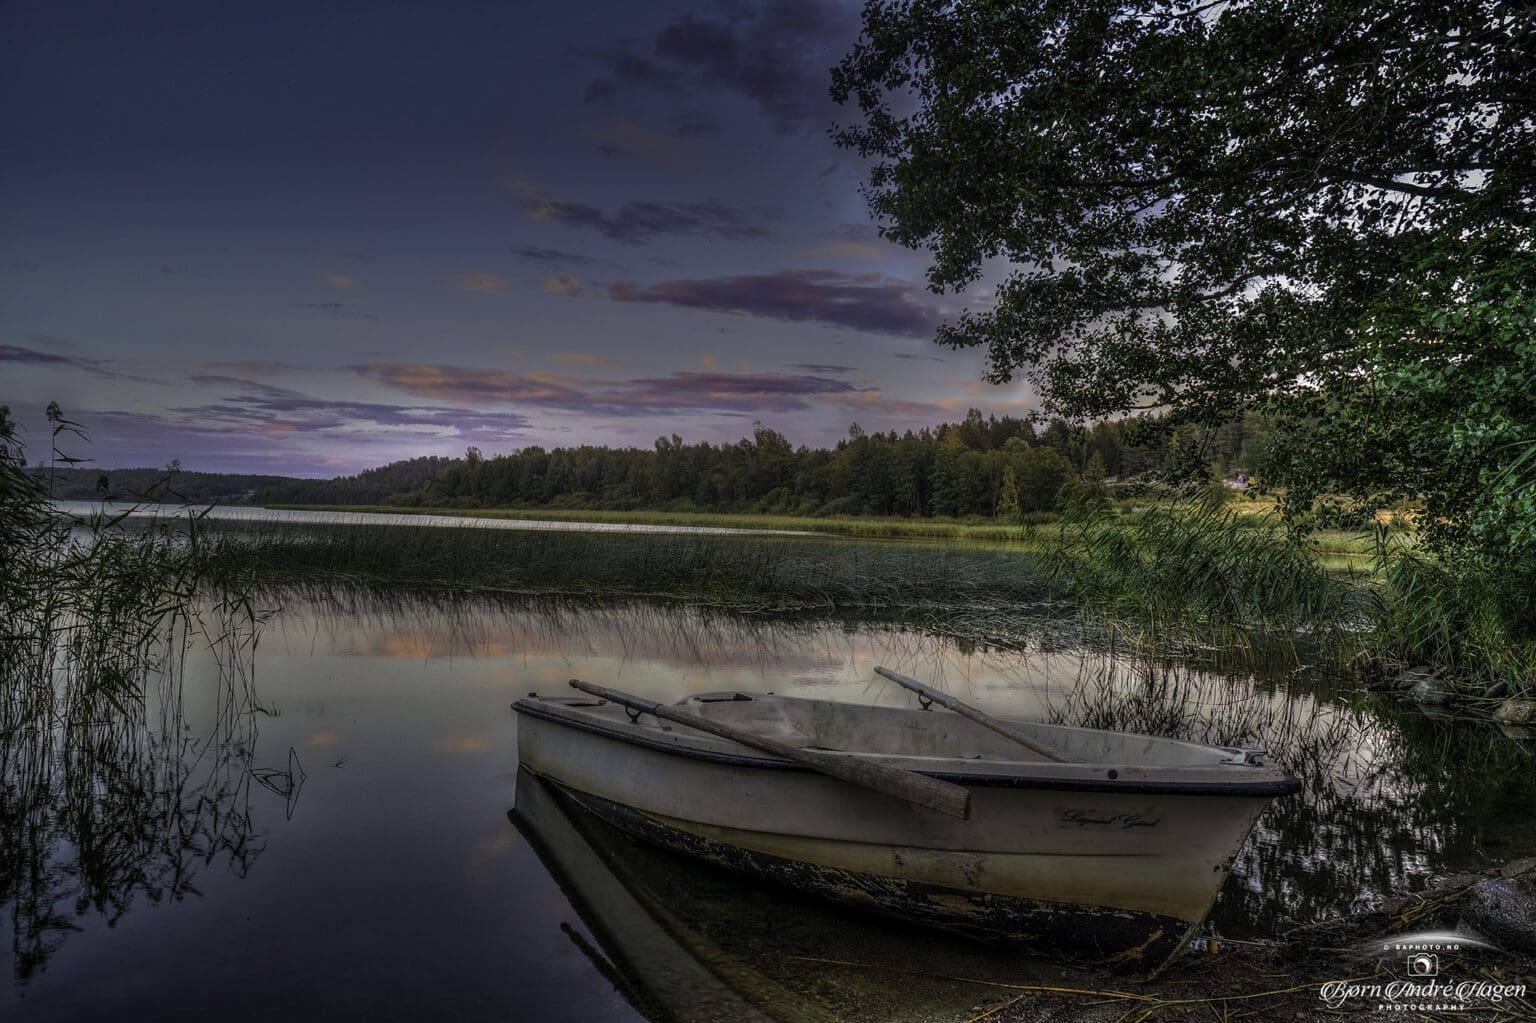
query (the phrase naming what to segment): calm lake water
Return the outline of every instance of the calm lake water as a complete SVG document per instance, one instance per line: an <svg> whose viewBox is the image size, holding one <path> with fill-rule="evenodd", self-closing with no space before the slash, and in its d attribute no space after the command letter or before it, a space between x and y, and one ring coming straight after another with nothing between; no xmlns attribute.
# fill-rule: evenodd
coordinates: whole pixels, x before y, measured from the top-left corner
<svg viewBox="0 0 1536 1023"><path fill-rule="evenodd" d="M65 513L82 519L99 514L126 514L131 518L183 518L190 514L198 514L219 523L257 523L266 522L295 525L347 525L402 526L553 531L722 535L753 535L808 536L802 531L631 523L611 523L458 515L450 511L428 514L277 509L235 505L189 506L173 504L107 504L79 501L56 501L56 506Z"/></svg>
<svg viewBox="0 0 1536 1023"><path fill-rule="evenodd" d="M518 778L513 700L531 691L560 692L574 675L663 699L722 688L906 705L909 695L872 675L881 663L1006 713L1165 731L1268 747L1307 782L1304 796L1276 803L1249 843L1209 925L1229 937L1270 937L1284 925L1359 906L1396 887L1421 887L1430 876L1536 853L1536 773L1531 745L1478 723L1437 720L1403 710L1351 707L1304 673L1272 679L1225 678L1189 665L1144 666L1049 643L999 651L870 623L728 617L678 605L497 602L406 594L285 594L252 652L190 645L180 672L151 693L148 719L123 734L38 833L11 837L23 895L0 908L10 969L0 985L0 1019L505 1019L514 1020L961 1019L1007 996L976 981L1048 984L1060 970L998 950L867 920L703 869L569 819L534 780Z"/></svg>

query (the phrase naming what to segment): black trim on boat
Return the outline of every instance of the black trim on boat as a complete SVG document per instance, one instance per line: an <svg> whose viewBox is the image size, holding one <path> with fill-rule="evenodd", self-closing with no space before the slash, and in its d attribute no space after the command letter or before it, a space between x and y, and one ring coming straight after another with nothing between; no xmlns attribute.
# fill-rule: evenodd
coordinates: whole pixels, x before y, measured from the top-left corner
<svg viewBox="0 0 1536 1023"><path fill-rule="evenodd" d="M1130 779L1054 778L1029 777L941 771L916 772L936 779L973 788L1011 788L1098 792L1130 792L1153 795L1186 795L1275 797L1294 794L1302 789L1301 781L1293 776L1265 781L1161 782ZM616 740L685 758L730 766L805 772L806 768L782 760L705 750L665 741L643 734L639 728L616 727L556 712L534 700L522 699L512 706L517 712Z"/></svg>

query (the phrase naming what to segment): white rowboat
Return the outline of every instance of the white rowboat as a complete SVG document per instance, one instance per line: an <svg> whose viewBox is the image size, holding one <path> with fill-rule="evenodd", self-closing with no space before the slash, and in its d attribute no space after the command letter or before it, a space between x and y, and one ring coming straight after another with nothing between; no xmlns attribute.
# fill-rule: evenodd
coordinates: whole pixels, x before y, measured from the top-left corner
<svg viewBox="0 0 1536 1023"><path fill-rule="evenodd" d="M724 693L689 696L675 710L798 749L961 786L971 797L965 820L860 786L704 731L591 697L529 697L517 702L519 761L593 813L638 837L696 857L857 906L980 937L1011 939L1042 954L1137 973L1154 972L1175 955L1206 915L1252 826L1271 799L1299 791L1299 781L1246 751L1127 733L1009 721L1007 727L1064 758L1057 762L960 714L775 696Z"/></svg>

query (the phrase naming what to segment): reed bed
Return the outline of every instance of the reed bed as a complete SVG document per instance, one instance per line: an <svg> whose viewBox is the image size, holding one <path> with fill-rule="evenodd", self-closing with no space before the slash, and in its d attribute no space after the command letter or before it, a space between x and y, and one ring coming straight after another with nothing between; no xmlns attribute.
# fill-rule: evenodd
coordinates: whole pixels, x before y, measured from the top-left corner
<svg viewBox="0 0 1536 1023"><path fill-rule="evenodd" d="M1031 556L1000 551L905 544L854 543L830 538L738 535L641 534L424 528L362 524L303 525L265 522L218 524L217 560L272 584L314 580L419 585L549 595L618 595L692 599L742 609L1001 607L1040 600L1049 594Z"/></svg>
<svg viewBox="0 0 1536 1023"><path fill-rule="evenodd" d="M248 670L260 619L248 591L209 562L194 519L125 531L119 518L98 515L83 525L61 520L52 508L46 482L26 469L23 448L0 408L0 827L0 900L13 920L14 974L23 983L41 968L64 937L78 927L71 917L96 913L113 922L140 896L157 901L191 892L199 866L219 862L240 873L261 850L245 804L253 774L255 711ZM199 733L187 721L182 697L183 659L192 644L208 644L220 664L213 722ZM75 428L51 407L55 443Z"/></svg>
<svg viewBox="0 0 1536 1023"><path fill-rule="evenodd" d="M1518 694L1536 681L1536 585L1512 586L1492 572L1453 567L1388 534L1356 537L1356 546L1377 545L1371 562L1339 571L1317 539L1225 505L1188 503L1146 508L1133 515L1097 514L1034 529L1026 543L857 537L512 531L370 523L304 524L261 522L207 524L219 563L279 585L307 579L573 596L645 596L701 602L737 610L885 614L997 643L1033 630L1034 619L1078 611L1084 632L1107 631L1113 640L1180 657L1215 651L1234 665L1325 663L1373 677L1423 665L1445 669L1477 695L1497 681Z"/></svg>
<svg viewBox="0 0 1536 1023"><path fill-rule="evenodd" d="M1360 540L1375 545L1370 563L1342 571L1331 569L1312 536L1279 528L1255 528L1252 518L1222 505L1189 504L1153 509L1110 529L1097 517L1064 521L1057 529L1061 541L1041 554L1043 573L1118 641L1184 656L1215 650L1231 664L1327 664L1371 681L1410 668L1442 671L1475 697L1496 684L1513 693L1536 689L1536 582L1511 568L1433 556L1382 528Z"/></svg>

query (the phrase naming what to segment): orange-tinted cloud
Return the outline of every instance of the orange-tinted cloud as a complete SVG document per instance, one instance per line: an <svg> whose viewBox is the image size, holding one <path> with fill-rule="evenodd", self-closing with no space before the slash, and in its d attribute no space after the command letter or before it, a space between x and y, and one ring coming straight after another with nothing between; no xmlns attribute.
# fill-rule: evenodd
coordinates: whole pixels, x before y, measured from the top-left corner
<svg viewBox="0 0 1536 1023"><path fill-rule="evenodd" d="M573 276L557 275L544 277L541 282L542 289L547 293L571 296L579 294L582 289L581 281Z"/></svg>
<svg viewBox="0 0 1536 1023"><path fill-rule="evenodd" d="M701 372L678 372L663 376L622 380L586 381L557 373L517 373L479 368L442 365L385 363L354 366L355 372L391 387L426 397L467 405L483 403L512 404L611 415L667 414L683 410L723 410L757 414L805 409L828 397L858 394L859 388L843 380L808 374Z"/></svg>
<svg viewBox="0 0 1536 1023"><path fill-rule="evenodd" d="M454 287L466 292L485 294L495 294L505 291L509 285L508 281L498 274L485 272L469 272L454 275L451 280Z"/></svg>

